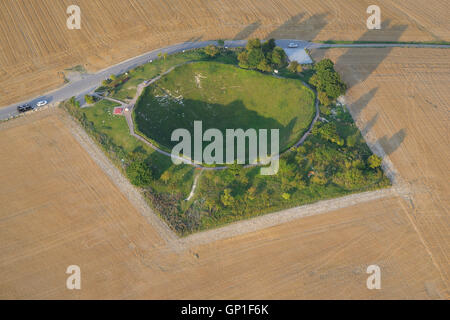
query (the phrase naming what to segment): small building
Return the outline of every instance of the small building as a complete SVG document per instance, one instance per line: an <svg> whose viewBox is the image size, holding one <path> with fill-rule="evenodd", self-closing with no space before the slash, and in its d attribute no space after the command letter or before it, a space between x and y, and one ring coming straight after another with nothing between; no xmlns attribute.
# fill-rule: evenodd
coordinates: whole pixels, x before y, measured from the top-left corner
<svg viewBox="0 0 450 320"><path fill-rule="evenodd" d="M121 107L115 107L113 113L115 115L122 115L123 113L123 108Z"/></svg>
<svg viewBox="0 0 450 320"><path fill-rule="evenodd" d="M313 62L309 55L308 54L305 49L301 48L288 48L284 49L284 50L290 62L291 61L296 61L300 64L312 64Z"/></svg>

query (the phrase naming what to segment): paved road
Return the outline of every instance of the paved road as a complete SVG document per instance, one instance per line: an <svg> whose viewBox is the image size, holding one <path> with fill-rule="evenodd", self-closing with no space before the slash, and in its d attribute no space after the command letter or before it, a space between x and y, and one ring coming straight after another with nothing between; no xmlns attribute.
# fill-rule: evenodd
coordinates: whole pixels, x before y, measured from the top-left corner
<svg viewBox="0 0 450 320"><path fill-rule="evenodd" d="M60 102L74 96L80 99L86 94L92 93L96 88L100 86L102 81L107 78L112 74L120 74L128 71L151 60L157 59L160 52L171 54L185 50L204 47L210 44L216 44L216 41L204 41L200 42L187 42L152 51L147 53L130 59L92 74L84 74L80 79L36 98L0 108L0 120L9 118L13 116L17 115L17 106L27 103L34 106L39 100L46 100L50 103L55 103ZM283 48L287 48L289 43L294 42L298 44L300 48L306 48L310 49L317 48L350 47L359 47L363 48L372 47L405 47L428 48L450 48L450 45L402 44L329 44L313 43L305 41L293 40L277 40L276 43ZM246 45L246 40L235 40L233 41L226 41L225 45L229 47L238 47Z"/></svg>

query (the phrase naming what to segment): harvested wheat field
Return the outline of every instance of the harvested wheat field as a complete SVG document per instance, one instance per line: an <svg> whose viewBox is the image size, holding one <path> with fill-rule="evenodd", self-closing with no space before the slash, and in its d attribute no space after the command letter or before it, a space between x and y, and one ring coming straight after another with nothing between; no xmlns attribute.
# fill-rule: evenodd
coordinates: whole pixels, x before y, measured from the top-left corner
<svg viewBox="0 0 450 320"><path fill-rule="evenodd" d="M154 49L181 42L216 39L244 39L249 37L274 38L291 38L307 40L357 40L366 32L367 7L373 3L368 0L301 0L263 0L255 1L243 0L209 1L183 0L170 2L155 0L36 0L0 1L0 107L42 94L63 84L65 69L80 66L92 72ZM421 0L384 0L377 3L382 11L382 18L385 24L382 30L371 35L367 40L396 41L449 41L448 32L450 25L446 15L450 10L450 3L445 0L430 0L425 3ZM81 30L69 30L66 26L66 7L75 3L81 7Z"/></svg>
<svg viewBox="0 0 450 320"><path fill-rule="evenodd" d="M241 236L197 246L180 248L173 239L169 239L134 208L74 137L73 123L57 110L51 109L2 124L0 128L0 142L2 146L0 175L1 179L0 201L3 205L0 211L0 298L61 298L68 299L89 298L93 299L120 298L246 298L250 299L267 298L287 299L308 298L415 298L436 299L445 297L445 284L427 247L410 219L411 208L409 203L396 195L323 214L309 217ZM365 269L371 264L378 264L382 269L382 290L367 290ZM82 271L82 290L66 290L66 267L73 264L79 265Z"/></svg>
<svg viewBox="0 0 450 320"><path fill-rule="evenodd" d="M450 279L450 219L448 209L450 205L449 190L450 171L448 159L450 158L449 143L450 69L450 55L448 50L428 49L380 48L382 49L345 49L317 50L312 53L317 58L328 57L337 62L337 67L350 87L346 96L347 102L358 125L367 136L368 140L383 148L386 157L391 161L398 172L398 181L405 189L403 197L408 201L408 216L427 249L446 284L447 296Z"/></svg>

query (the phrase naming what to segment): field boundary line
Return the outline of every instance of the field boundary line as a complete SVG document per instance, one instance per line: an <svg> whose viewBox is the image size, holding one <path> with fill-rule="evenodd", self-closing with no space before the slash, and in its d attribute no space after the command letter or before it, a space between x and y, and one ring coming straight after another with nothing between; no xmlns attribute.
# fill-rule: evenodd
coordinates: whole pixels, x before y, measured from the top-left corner
<svg viewBox="0 0 450 320"><path fill-rule="evenodd" d="M115 186L121 191L135 208L141 213L151 226L155 228L161 238L170 246L177 245L179 237L169 227L153 210L149 205L140 191L129 182L105 154L103 151L85 131L68 113L60 116L65 120L72 135L75 139L89 155L91 158L110 179ZM176 250L181 248L172 248Z"/></svg>
<svg viewBox="0 0 450 320"><path fill-rule="evenodd" d="M155 228L159 235L166 243L169 249L172 249L177 252L181 252L193 246L205 244L242 235L282 224L305 217L321 214L356 205L362 203L390 197L396 197L401 193L397 184L392 187L378 190L352 194L342 197L319 201L314 203L295 207L239 221L214 229L198 232L185 237L178 236L167 224L149 205L140 191L130 183L78 123L66 113L64 113L70 131L76 140L126 197L131 203L146 219L151 226Z"/></svg>
<svg viewBox="0 0 450 320"><path fill-rule="evenodd" d="M239 221L214 229L196 233L180 239L179 241L184 247L188 248L242 235L283 224L302 218L326 213L353 206L358 204L386 198L398 196L397 189L394 185L393 187L379 190L353 194L342 197L319 201L314 203L291 208Z"/></svg>

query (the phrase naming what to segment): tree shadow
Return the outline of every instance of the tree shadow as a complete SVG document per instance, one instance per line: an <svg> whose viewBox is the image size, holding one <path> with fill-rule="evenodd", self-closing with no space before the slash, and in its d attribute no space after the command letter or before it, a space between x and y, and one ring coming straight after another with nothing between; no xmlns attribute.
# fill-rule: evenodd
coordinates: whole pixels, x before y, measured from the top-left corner
<svg viewBox="0 0 450 320"><path fill-rule="evenodd" d="M290 39L290 38L313 41L321 31L327 24L326 18L328 15L328 13L315 14L302 21L301 20L305 13L300 13L294 16L293 16L284 23L268 34L268 38L283 39Z"/></svg>
<svg viewBox="0 0 450 320"><path fill-rule="evenodd" d="M234 40L242 40L246 39L254 33L261 25L260 21L258 20L247 26L244 29L237 33L233 39Z"/></svg>
<svg viewBox="0 0 450 320"><path fill-rule="evenodd" d="M406 131L405 129L401 129L390 138L387 138L387 136L383 136L382 138L378 139L377 143L379 143L387 155L390 155L397 150L404 140L406 136Z"/></svg>
<svg viewBox="0 0 450 320"><path fill-rule="evenodd" d="M359 78L352 78L347 84L349 89L350 88L359 83L363 82L373 73L392 50L392 47L382 47L378 48L369 48L377 54L372 55L371 63L364 63L364 69L359 69L358 72ZM386 20L382 24L381 30L368 30L356 41L362 42L373 41L380 33L384 34L386 32L393 35L389 42L397 41L409 26L405 25L395 25L389 28L390 20ZM367 49L359 47L351 47L344 54L339 57L336 63L337 66L353 66L358 64L358 55L367 55Z"/></svg>
<svg viewBox="0 0 450 320"><path fill-rule="evenodd" d="M374 126L378 119L379 115L378 111L373 118L368 122L367 123L361 131L362 136L365 137L368 133Z"/></svg>
<svg viewBox="0 0 450 320"><path fill-rule="evenodd" d="M277 39L281 39L284 37L284 33L286 29L291 29L298 25L298 24L301 19L305 14L303 13L298 13L287 20L281 25L274 30L269 33L267 37L268 39L272 38Z"/></svg>
<svg viewBox="0 0 450 320"><path fill-rule="evenodd" d="M368 92L364 94L356 101L349 106L350 109L355 120L357 120L359 117L362 111L366 108L369 103L374 97L377 91L378 91L378 87L375 87Z"/></svg>

